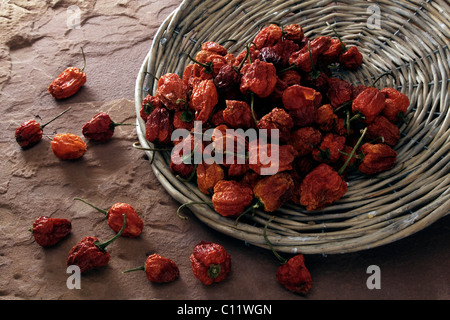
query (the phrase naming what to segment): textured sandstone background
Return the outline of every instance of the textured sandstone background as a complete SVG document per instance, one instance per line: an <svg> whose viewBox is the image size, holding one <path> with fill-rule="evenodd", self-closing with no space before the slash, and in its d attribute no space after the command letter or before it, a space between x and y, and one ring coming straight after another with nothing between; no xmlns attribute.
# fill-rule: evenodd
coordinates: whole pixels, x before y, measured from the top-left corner
<svg viewBox="0 0 450 320"><path fill-rule="evenodd" d="M54 134L68 132L81 135L81 126L99 111L107 111L115 122L135 122L134 99L135 78L159 25L179 4L181 0L51 1L1 0L0 5L0 103L2 112L0 138L1 153L0 190L0 299L305 299L287 291L276 282L275 275L278 264L272 253L229 238L210 229L192 217L186 222L177 218L176 211L179 204L172 200L154 176L142 152L131 147L137 139L134 127L117 127L113 139L105 144L88 143L88 152L79 161L60 161L51 153L50 142ZM422 232L393 244L364 252L333 256L306 256L306 262L315 284L307 299L449 299L449 234L450 220L448 216ZM82 276L81 290L69 290L66 286L66 259L68 251L84 236L91 235L106 241L113 234L107 225L104 216L79 201L74 201L73 197L82 197L107 210L114 202L127 202L135 207L145 222L144 233L137 239L120 239L107 248L112 258L108 266ZM223 283L206 287L192 276L189 259L193 246L202 240L220 242L232 256L232 272ZM47 92L48 83L69 65L82 66L80 47L84 48L87 60L87 82L77 95L63 101L55 101ZM72 234L54 248L43 249L35 243L28 229L39 215L69 218L73 225ZM121 274L123 270L142 265L148 255L155 252L173 259L180 267L180 278L173 283L162 285L149 284L143 272ZM26 120L33 118L43 123L70 106L71 111L45 128L43 141L30 150L21 150L14 140L14 129ZM368 290L366 268L373 263L381 268L381 290ZM67 28L68 10L69 5L77 5L81 11L81 25L79 29Z"/></svg>

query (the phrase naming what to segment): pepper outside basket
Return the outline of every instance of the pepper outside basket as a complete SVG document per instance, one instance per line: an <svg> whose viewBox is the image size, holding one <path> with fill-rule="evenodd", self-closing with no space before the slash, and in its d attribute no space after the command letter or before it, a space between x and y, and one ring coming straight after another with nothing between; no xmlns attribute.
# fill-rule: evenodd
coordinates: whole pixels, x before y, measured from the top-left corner
<svg viewBox="0 0 450 320"><path fill-rule="evenodd" d="M450 7L446 0L412 1L379 1L375 2L347 0L335 1L289 1L185 0L170 14L160 27L139 72L136 83L135 98L139 143L146 148L153 147L145 138L145 124L139 115L142 101L147 92L156 92L156 78L168 72L181 74L189 61L187 53L194 57L203 42L214 41L222 44L230 52L236 54L242 51L260 29L274 22L282 25L300 23L308 37L323 35L334 36L333 30L326 25L328 21L348 45L357 45L364 58L362 67L358 71L339 73L339 77L352 83L369 85L382 73L391 72L394 76L382 78L377 84L379 88L392 87L407 95L410 100L406 123L400 127L402 136L395 149L398 153L397 166L372 179L357 174L347 179L349 186L346 195L333 205L319 212L307 212L302 207L288 204L271 214L256 209L254 216L236 224L234 219L222 217L209 205L197 205L188 207L197 218L213 229L256 246L268 248L264 235L264 227L272 216L276 217L268 224L266 235L276 251L289 253L326 254L355 252L388 244L413 234L435 222L450 212L450 154L449 69ZM170 171L170 152L146 151L155 175L167 192L181 204L193 201L212 201L209 197L201 193L195 184L180 181ZM232 38L237 42L222 42Z"/></svg>

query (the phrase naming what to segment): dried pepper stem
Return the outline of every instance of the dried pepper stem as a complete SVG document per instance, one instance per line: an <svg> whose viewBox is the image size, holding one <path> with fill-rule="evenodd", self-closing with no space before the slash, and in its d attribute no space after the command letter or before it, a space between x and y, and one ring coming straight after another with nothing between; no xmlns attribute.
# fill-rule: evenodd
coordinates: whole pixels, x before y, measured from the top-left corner
<svg viewBox="0 0 450 320"><path fill-rule="evenodd" d="M189 202L182 205L177 209L177 215L180 219L185 220L189 219L181 214L180 212L184 207L197 204L213 204L212 202L200 201L191 201L193 202Z"/></svg>
<svg viewBox="0 0 450 320"><path fill-rule="evenodd" d="M359 147L363 140L365 134L367 130L367 126L362 132L362 133L359 139L355 145L352 151L341 168L338 170L338 174L341 175L345 169L356 151L357 148Z"/></svg>
<svg viewBox="0 0 450 320"><path fill-rule="evenodd" d="M123 214L123 223L122 227L118 233L114 236L108 240L104 242L95 241L94 243L97 248L101 251L104 252L106 251L106 247L113 242L122 235L123 231L124 231L126 226L127 220L126 214Z"/></svg>
<svg viewBox="0 0 450 320"><path fill-rule="evenodd" d="M83 202L88 205L102 213L106 215L108 214L108 211L106 210L101 209L90 203L83 199L76 197L75 196L74 200L78 200Z"/></svg>
<svg viewBox="0 0 450 320"><path fill-rule="evenodd" d="M41 129L42 129L50 123L52 122L67 112L72 108L70 107L68 108L53 118L47 122L41 125L40 124Z"/></svg>
<svg viewBox="0 0 450 320"><path fill-rule="evenodd" d="M267 228L269 224L275 217L273 215L267 222L264 227L263 234L265 240L267 244L271 250L280 262L281 264L285 264L287 261L288 260L284 258L276 251L271 243L268 238L266 232L267 232Z"/></svg>

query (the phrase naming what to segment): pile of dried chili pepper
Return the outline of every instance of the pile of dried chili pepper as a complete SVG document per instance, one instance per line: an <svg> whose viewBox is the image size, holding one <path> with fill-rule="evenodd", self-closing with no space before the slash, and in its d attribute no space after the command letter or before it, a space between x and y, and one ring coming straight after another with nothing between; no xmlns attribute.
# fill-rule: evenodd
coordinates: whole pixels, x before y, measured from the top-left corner
<svg viewBox="0 0 450 320"><path fill-rule="evenodd" d="M320 210L340 200L347 191L346 177L352 169L367 175L376 174L393 168L397 162L395 147L400 137L399 125L409 107L409 98L394 88L377 89L374 85L358 85L339 78L339 70L357 70L363 63L363 56L357 47L343 43L335 31L335 36L306 37L300 24L281 26L270 24L259 31L248 45L236 55L212 40L205 42L181 75L166 73L159 78L155 94L148 94L142 102L141 117L146 123L146 137L149 142L165 147L180 143L169 138L175 129L185 128L193 133L194 121L201 121L204 130L213 129L224 134L221 138L202 139L195 152L211 149L225 161L220 163L191 163L192 155L173 154L170 167L175 176L197 183L201 192L212 196L212 205L219 214L229 217L236 217L255 208L260 208L268 212L275 211L286 202L293 202L308 211ZM262 172L268 167L258 157L262 148L269 156L272 150L278 151L277 170L268 176ZM258 129L256 141L241 140L226 133L228 129ZM224 152L225 142L232 142L245 148L244 157ZM270 129L278 129L279 141L276 145L270 142ZM182 142L194 144L192 134ZM188 160L176 165L173 160L181 159Z"/></svg>

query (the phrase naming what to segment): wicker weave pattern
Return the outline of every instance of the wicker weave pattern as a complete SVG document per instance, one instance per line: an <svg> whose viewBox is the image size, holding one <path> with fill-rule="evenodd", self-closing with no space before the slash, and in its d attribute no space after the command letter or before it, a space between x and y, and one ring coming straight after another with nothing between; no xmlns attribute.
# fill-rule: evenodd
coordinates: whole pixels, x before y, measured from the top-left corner
<svg viewBox="0 0 450 320"><path fill-rule="evenodd" d="M274 21L280 24L301 23L307 36L335 35L325 22L332 24L347 44L357 45L364 57L363 66L357 72L339 73L340 77L354 84L370 84L382 73L391 71L394 76L382 78L377 84L378 88L392 87L408 95L411 103L407 116L408 122L401 127L402 137L396 148L398 159L397 166L375 178L350 176L348 192L340 201L320 212L312 213L294 205L287 204L277 211L267 230L268 239L278 251L292 253L300 252L308 254L353 252L387 244L408 236L430 225L450 212L450 158L449 65L450 7L446 0L412 1L377 1L381 19L379 28L373 28L367 23L373 13L367 8L375 3L364 1L285 1L192 0L183 2L162 24L137 77L135 99L137 115L146 92L155 92L156 82L150 73L158 77L168 72L182 73L189 61L186 52L194 56L204 41L216 41L233 53L239 53L261 28ZM223 218L207 205L197 205L189 208L201 221L218 231L260 247L267 247L263 234L263 227L273 214L256 210L252 223L239 222L236 226L233 219ZM164 188L181 204L192 201L211 201L192 184L181 182L169 171L170 154L147 152L152 162L151 167ZM137 117L139 141L143 147L152 147L144 138L145 124Z"/></svg>

